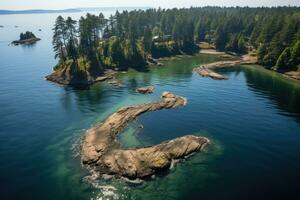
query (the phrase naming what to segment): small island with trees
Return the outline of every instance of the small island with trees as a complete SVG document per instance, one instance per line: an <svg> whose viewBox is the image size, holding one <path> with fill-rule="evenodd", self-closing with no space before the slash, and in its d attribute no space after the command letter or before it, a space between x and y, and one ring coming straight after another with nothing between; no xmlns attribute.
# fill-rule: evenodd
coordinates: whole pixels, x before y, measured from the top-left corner
<svg viewBox="0 0 300 200"><path fill-rule="evenodd" d="M27 45L33 44L42 39L36 37L32 32L28 31L24 32L26 33L21 33L20 36L19 40L16 40L11 43L14 45L18 45L22 44Z"/></svg>
<svg viewBox="0 0 300 200"><path fill-rule="evenodd" d="M147 65L157 64L157 58L198 53L201 47L200 43L204 42L212 46L218 51L224 51L239 56L247 54L257 57L257 63L267 68L286 74L291 77L299 79L300 61L300 9L296 7L258 8L240 7L223 8L219 7L209 7L193 8L153 9L117 12L106 19L102 13L98 15L87 14L85 17L81 17L78 22L69 17L65 20L61 15L57 18L54 26L53 45L58 62L52 74L46 77L47 80L66 85L88 85L100 80L105 80L105 71L110 70L125 70L132 68L143 71Z"/></svg>

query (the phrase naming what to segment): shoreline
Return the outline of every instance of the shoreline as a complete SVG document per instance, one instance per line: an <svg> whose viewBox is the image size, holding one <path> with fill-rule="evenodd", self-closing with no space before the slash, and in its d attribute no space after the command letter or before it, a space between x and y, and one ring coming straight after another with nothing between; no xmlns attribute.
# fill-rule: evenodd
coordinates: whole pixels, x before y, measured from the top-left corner
<svg viewBox="0 0 300 200"><path fill-rule="evenodd" d="M16 46L19 45L29 45L37 43L35 42L42 40L39 38L30 38L28 39L20 40L16 40L12 42L11 43L11 44Z"/></svg>
<svg viewBox="0 0 300 200"><path fill-rule="evenodd" d="M239 65L243 65L256 64L257 62L257 58L248 54L247 54L240 57L234 57L237 59L231 60L219 61L202 65L193 69L193 71L203 77L208 77L217 80L228 80L229 78L213 71L213 70L210 69L219 68L225 68L234 66ZM208 55L209 54L216 55L217 51L213 50L215 51L209 51ZM223 52L220 52L221 55L229 55Z"/></svg>
<svg viewBox="0 0 300 200"><path fill-rule="evenodd" d="M223 52L216 51L215 49L202 49L198 53L193 55L183 54L176 55L168 57L163 57L156 59L152 59L156 61L151 63L146 66L150 67L160 67L164 65L158 61L166 61L180 59L188 58L199 55L205 55L218 56L225 59L230 59L226 60L209 63L200 66L193 69L193 71L204 77L209 77L218 80L227 80L228 78L221 75L209 69L217 68L230 67L237 65L256 65L261 67L269 71L273 71L279 74L283 75L283 77L296 81L300 83L300 73L295 71L281 72L267 68L261 65L257 64L257 57L247 54L240 56L236 56ZM72 83L69 81L63 79L55 72L49 75L45 76L45 80L55 83L59 85L79 87L80 86L85 86L87 87L95 83L99 82L103 82L109 80L118 80L114 78L118 74L125 73L128 71L118 71L111 69L107 69L102 75L95 77L88 77L88 79L83 81L81 80L76 80ZM117 85L118 88L121 85Z"/></svg>
<svg viewBox="0 0 300 200"><path fill-rule="evenodd" d="M114 79L116 74L119 73L123 73L122 71L118 71L110 69L106 69L103 74L99 76L88 76L88 78L84 80L77 79L73 80L72 81L64 79L57 73L60 73L55 71L49 75L45 76L44 79L50 82L57 84L61 86L75 86L73 87L81 86L85 86L87 87L97 82L103 82L105 81Z"/></svg>
<svg viewBox="0 0 300 200"><path fill-rule="evenodd" d="M209 68L213 68L220 67L220 68L225 67L231 67L237 65L256 65L266 70L275 72L282 75L284 77L288 79L293 80L299 83L300 83L300 73L296 71L290 71L282 72L271 69L258 64L257 62L257 58L248 54L246 54L240 57L240 61L239 63L237 59L236 62L232 61L231 63L229 60L228 63L223 63L222 65L221 61L206 64L205 66ZM225 57L226 56L233 58L235 58L235 56L233 56L225 52L219 52L213 49L205 49L200 51L200 54L213 55ZM226 66L226 64L230 65L228 66ZM223 61L223 62L227 62L228 61Z"/></svg>

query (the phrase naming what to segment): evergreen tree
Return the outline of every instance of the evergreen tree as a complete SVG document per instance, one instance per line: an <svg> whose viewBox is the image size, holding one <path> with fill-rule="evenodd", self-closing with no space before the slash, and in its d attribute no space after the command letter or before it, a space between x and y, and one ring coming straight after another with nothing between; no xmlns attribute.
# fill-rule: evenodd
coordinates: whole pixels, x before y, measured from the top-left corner
<svg viewBox="0 0 300 200"><path fill-rule="evenodd" d="M224 50L227 42L227 35L222 25L219 25L219 26L215 34L215 43L216 49L221 50L221 51Z"/></svg>
<svg viewBox="0 0 300 200"><path fill-rule="evenodd" d="M296 68L300 69L300 40L298 40L293 46L291 52L291 64L295 70Z"/></svg>
<svg viewBox="0 0 300 200"><path fill-rule="evenodd" d="M78 58L77 52L77 48L76 43L77 45L76 33L77 31L76 26L77 22L70 17L69 16L65 22L66 28L67 41L68 41L67 45L67 49L68 55L69 56L73 59L74 62L77 62L77 56Z"/></svg>
<svg viewBox="0 0 300 200"><path fill-rule="evenodd" d="M202 21L203 20L199 19L196 25L195 30L195 41L197 42L204 41L205 39L205 26Z"/></svg>
<svg viewBox="0 0 300 200"><path fill-rule="evenodd" d="M300 9L296 7L262 8L233 8L205 7L203 8L161 9L138 10L118 12L106 19L102 13L98 15L87 14L85 17L81 17L78 24L71 18L63 19L60 15L56 20L53 30L53 46L55 53L55 57L59 59L59 63L63 63L70 59L75 63L79 60L86 60L93 69L101 68L101 62L105 67L138 66L142 67L149 58L153 57L172 56L183 52L188 53L196 52L195 44L201 41L206 41L215 45L217 50L224 50L242 54L247 53L248 49L257 48L258 63L270 67L278 66L284 69L293 68L299 65L300 17Z"/></svg>
<svg viewBox="0 0 300 200"><path fill-rule="evenodd" d="M150 53L151 52L152 44L152 32L151 30L147 25L144 30L143 39L144 48L146 53Z"/></svg>
<svg viewBox="0 0 300 200"><path fill-rule="evenodd" d="M278 70L289 69L291 68L291 64L293 64L289 61L291 61L291 50L288 46L281 54L278 59L276 65L276 67Z"/></svg>
<svg viewBox="0 0 300 200"><path fill-rule="evenodd" d="M53 31L53 35L52 42L55 54L55 59L59 58L63 63L66 61L66 57L67 57L65 50L66 50L66 46L65 35L66 35L65 30L66 32L66 26L64 18L62 16L58 16L55 22L54 28L52 29Z"/></svg>

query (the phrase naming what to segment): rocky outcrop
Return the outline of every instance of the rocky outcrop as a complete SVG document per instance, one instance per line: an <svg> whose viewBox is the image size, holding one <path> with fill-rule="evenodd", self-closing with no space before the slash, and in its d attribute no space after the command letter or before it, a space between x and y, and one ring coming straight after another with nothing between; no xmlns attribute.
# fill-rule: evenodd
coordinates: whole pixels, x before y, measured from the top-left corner
<svg viewBox="0 0 300 200"><path fill-rule="evenodd" d="M113 80L108 81L108 85L109 84L114 87L122 87L123 86L122 81L115 79L111 79Z"/></svg>
<svg viewBox="0 0 300 200"><path fill-rule="evenodd" d="M227 80L228 78L222 75L212 71L206 67L204 66L199 66L201 67L194 68L193 71L204 77L209 77L216 80Z"/></svg>
<svg viewBox="0 0 300 200"><path fill-rule="evenodd" d="M95 82L100 82L105 81L111 79L113 79L115 75L117 72L113 70L105 70L103 75L99 76L95 78Z"/></svg>
<svg viewBox="0 0 300 200"><path fill-rule="evenodd" d="M30 45L36 43L36 42L42 40L39 38L30 38L28 39L20 40L16 40L11 43L14 45L21 45L19 44L26 45Z"/></svg>
<svg viewBox="0 0 300 200"><path fill-rule="evenodd" d="M193 70L195 72L204 77L209 77L216 80L226 80L229 78L222 75L212 71L211 69L216 68L233 67L231 66L246 64L253 64L257 63L257 58L248 54L246 54L236 60L222 61L220 61L204 65L198 67ZM223 54L226 55L228 54Z"/></svg>
<svg viewBox="0 0 300 200"><path fill-rule="evenodd" d="M85 71L81 73L76 73L72 72L72 64L71 66L67 66L55 71L51 74L45 77L46 80L63 85L82 86L87 86L92 84L96 82L100 82L108 80L113 79L115 75L118 72L111 70L106 70L103 74L100 70L92 73L88 71Z"/></svg>
<svg viewBox="0 0 300 200"><path fill-rule="evenodd" d="M182 158L189 155L194 152L202 150L209 142L208 138L193 136L186 136L165 142L161 144L150 147L135 149L121 149L119 142L116 139L117 135L131 122L143 113L157 110L174 108L186 105L186 99L175 95L169 92L164 92L162 95L161 100L156 102L122 108L114 113L101 123L93 127L87 131L81 146L82 163L92 167L101 174L108 174L133 179L146 177L169 167L174 159Z"/></svg>
<svg viewBox="0 0 300 200"><path fill-rule="evenodd" d="M13 45L17 45L21 44L28 45L33 44L38 41L42 39L36 37L32 32L28 31L24 32L26 33L21 33L20 36L19 40L16 40L12 42Z"/></svg>
<svg viewBox="0 0 300 200"><path fill-rule="evenodd" d="M146 60L147 65L152 66L153 65L160 66L164 66L164 64L160 62L157 61L157 59L151 58L151 57Z"/></svg>
<svg viewBox="0 0 300 200"><path fill-rule="evenodd" d="M182 137L172 140L168 141L161 144L146 148L123 150L117 149L112 151L108 154L102 159L98 163L103 169L105 173L116 174L120 176L127 177L132 179L139 178L143 178L151 175L161 170L169 168L171 165L173 160L179 159L191 154L191 153L199 151L205 147L209 143L208 139L191 135Z"/></svg>
<svg viewBox="0 0 300 200"><path fill-rule="evenodd" d="M136 92L143 94L148 94L153 93L153 92L155 88L152 86L148 86L144 87L141 87L136 89Z"/></svg>

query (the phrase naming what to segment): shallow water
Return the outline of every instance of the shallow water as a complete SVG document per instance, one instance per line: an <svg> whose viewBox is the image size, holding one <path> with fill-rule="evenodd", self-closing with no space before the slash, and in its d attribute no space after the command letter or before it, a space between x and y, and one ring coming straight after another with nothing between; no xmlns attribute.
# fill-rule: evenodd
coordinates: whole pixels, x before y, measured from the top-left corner
<svg viewBox="0 0 300 200"><path fill-rule="evenodd" d="M289 199L297 197L299 189L300 147L300 83L285 79L280 75L255 66L237 67L218 71L231 79L227 81L217 81L201 77L192 73L192 68L200 64L215 61L218 57L203 55L187 58L165 61L165 67L150 68L150 72L138 72L131 70L126 74L119 75L125 86L121 88L113 88L105 83L97 83L87 90L78 90L60 86L46 81L42 78L51 72L55 64L51 44L51 28L57 13L43 15L10 15L0 16L0 24L6 26L0 29L0 119L0 199L161 199ZM144 146L159 143L163 141L188 134L202 135L212 139L212 144L205 152L197 154L183 162L179 162L176 167L165 173L157 175L154 179L140 185L132 185L120 180L107 181L101 180L92 180L87 170L80 165L78 144L86 129L97 123L122 106L148 102L158 99L162 91L169 91L187 98L189 103L184 108L147 113L138 118L137 122L130 125L120 137L123 147ZM32 30L43 40L29 47L18 46L14 47L6 45L18 37L19 31ZM135 87L153 85L157 88L154 94L147 95L135 94ZM144 129L139 129L139 124L143 124ZM78 17L81 13L75 13L74 18ZM20 25L17 29L13 25ZM42 28L41 33L36 30Z"/></svg>

